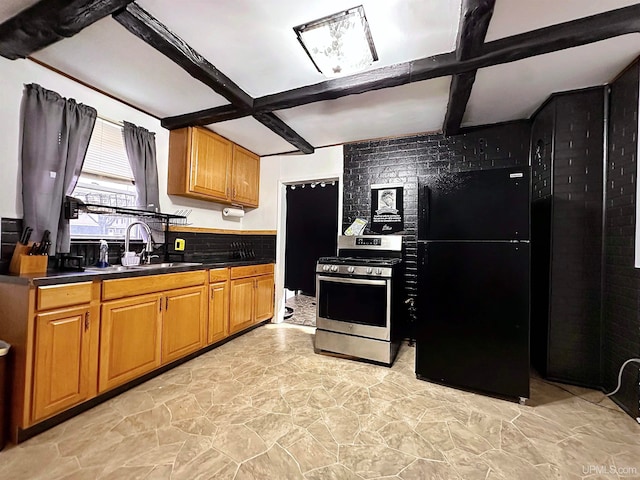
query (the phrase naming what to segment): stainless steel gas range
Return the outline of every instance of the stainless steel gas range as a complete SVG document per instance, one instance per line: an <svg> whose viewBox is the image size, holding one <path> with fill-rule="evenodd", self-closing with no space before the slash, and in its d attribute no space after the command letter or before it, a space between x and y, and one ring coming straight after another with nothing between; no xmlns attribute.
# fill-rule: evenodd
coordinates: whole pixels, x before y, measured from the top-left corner
<svg viewBox="0 0 640 480"><path fill-rule="evenodd" d="M367 236L342 236L338 238L338 257L320 257L316 269L316 329L315 344L316 350L348 355L389 365L393 363L400 344L400 323L403 319L402 310L403 282L402 235L371 235Z"/></svg>

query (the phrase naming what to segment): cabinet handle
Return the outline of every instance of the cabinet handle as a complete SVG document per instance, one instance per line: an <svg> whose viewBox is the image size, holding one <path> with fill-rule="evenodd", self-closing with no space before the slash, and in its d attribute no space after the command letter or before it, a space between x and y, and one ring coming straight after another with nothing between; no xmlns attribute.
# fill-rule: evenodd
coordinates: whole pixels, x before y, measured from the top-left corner
<svg viewBox="0 0 640 480"><path fill-rule="evenodd" d="M159 311L162 312L162 298L160 298L159 305Z"/></svg>
<svg viewBox="0 0 640 480"><path fill-rule="evenodd" d="M210 300L213 300L214 298L214 291L212 288L211 291Z"/></svg>
<svg viewBox="0 0 640 480"><path fill-rule="evenodd" d="M85 314L84 327L85 331L88 331L90 324L90 313L88 310Z"/></svg>
<svg viewBox="0 0 640 480"><path fill-rule="evenodd" d="M165 297L165 311L169 310L168 309L168 297Z"/></svg>

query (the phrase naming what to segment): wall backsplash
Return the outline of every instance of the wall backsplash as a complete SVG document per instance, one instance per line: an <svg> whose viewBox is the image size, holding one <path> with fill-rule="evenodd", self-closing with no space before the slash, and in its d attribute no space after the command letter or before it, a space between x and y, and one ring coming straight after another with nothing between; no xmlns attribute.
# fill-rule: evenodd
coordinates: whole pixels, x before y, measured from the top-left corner
<svg viewBox="0 0 640 480"><path fill-rule="evenodd" d="M170 232L167 237L171 261L209 262L224 261L238 258L252 251L256 258L275 262L276 250L276 234L270 234L228 234L197 232ZM0 273L7 273L13 251L22 230L22 219L2 218L1 226L2 230L0 257ZM76 241L71 244L70 255L83 255L85 266L95 264L99 257L99 241ZM124 241L109 241L109 263L119 265L121 253L124 249ZM173 248L176 238L183 238L186 242L185 252L176 252ZM140 251L143 247L143 241L132 241L130 249ZM158 245L154 251L162 260L163 250L162 245Z"/></svg>
<svg viewBox="0 0 640 480"><path fill-rule="evenodd" d="M508 123L471 129L460 135L447 137L442 134L432 134L348 144L344 146L344 165L343 232L358 216L370 220L371 202L370 184L404 183L404 222L406 289L407 298L415 298L417 283L417 254L416 249L417 195L419 178L450 171L470 171L529 164L530 123L526 120Z"/></svg>

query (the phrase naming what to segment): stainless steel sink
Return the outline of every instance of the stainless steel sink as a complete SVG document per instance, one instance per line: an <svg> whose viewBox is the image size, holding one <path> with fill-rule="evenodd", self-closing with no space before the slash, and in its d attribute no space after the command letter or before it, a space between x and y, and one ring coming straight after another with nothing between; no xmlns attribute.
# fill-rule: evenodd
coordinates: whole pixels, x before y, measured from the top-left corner
<svg viewBox="0 0 640 480"><path fill-rule="evenodd" d="M113 266L106 267L102 268L93 266L89 267L85 267L85 271L105 273L114 273L119 272L130 271L139 269L140 265L132 266L113 265Z"/></svg>
<svg viewBox="0 0 640 480"><path fill-rule="evenodd" d="M150 264L144 264L129 266L115 265L103 268L93 266L89 267L85 267L85 271L100 273L113 273L131 271L150 270L159 269L157 270L172 268L172 267L193 266L203 265L202 263L190 262L166 262L168 263Z"/></svg>
<svg viewBox="0 0 640 480"><path fill-rule="evenodd" d="M166 262L168 263L150 264L144 264L138 265L134 268L145 269L155 269L153 268L162 269L174 267L193 266L203 265L202 263L192 262Z"/></svg>

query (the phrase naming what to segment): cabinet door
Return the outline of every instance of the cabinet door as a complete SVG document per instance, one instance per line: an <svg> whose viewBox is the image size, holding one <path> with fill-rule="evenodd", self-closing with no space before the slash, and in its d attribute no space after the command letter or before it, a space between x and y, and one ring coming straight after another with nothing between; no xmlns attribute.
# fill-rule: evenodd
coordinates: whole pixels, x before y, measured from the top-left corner
<svg viewBox="0 0 640 480"><path fill-rule="evenodd" d="M89 346L91 322L88 307L64 309L37 315L36 320L33 420L36 421L52 415L88 398L90 377Z"/></svg>
<svg viewBox="0 0 640 480"><path fill-rule="evenodd" d="M219 282L210 285L208 331L207 343L210 344L223 339L227 337L229 333L229 281Z"/></svg>
<svg viewBox="0 0 640 480"><path fill-rule="evenodd" d="M135 297L128 299L104 303L102 309L99 379L99 391L101 392L126 382L156 368L160 365L160 294Z"/></svg>
<svg viewBox="0 0 640 480"><path fill-rule="evenodd" d="M215 199L225 200L229 199L228 190L229 185L228 181L232 155L232 146L231 142L206 130L193 128L192 132L191 157L189 190L194 193L210 196Z"/></svg>
<svg viewBox="0 0 640 480"><path fill-rule="evenodd" d="M162 308L162 363L167 363L184 356L203 347L206 339L206 305L205 286L178 290L166 293L162 300L164 304Z"/></svg>
<svg viewBox="0 0 640 480"><path fill-rule="evenodd" d="M246 328L253 324L254 298L255 297L254 278L250 277L231 281L230 292L230 309L229 334L233 334Z"/></svg>
<svg viewBox="0 0 640 480"><path fill-rule="evenodd" d="M264 275L256 278L255 317L254 322L258 322L272 318L274 309L274 275Z"/></svg>
<svg viewBox="0 0 640 480"><path fill-rule="evenodd" d="M260 158L251 152L236 145L233 146L233 163L231 179L232 188L231 191L231 201L235 203L239 203L244 205L257 207L259 202Z"/></svg>

